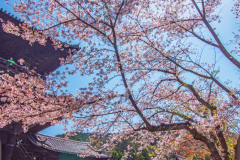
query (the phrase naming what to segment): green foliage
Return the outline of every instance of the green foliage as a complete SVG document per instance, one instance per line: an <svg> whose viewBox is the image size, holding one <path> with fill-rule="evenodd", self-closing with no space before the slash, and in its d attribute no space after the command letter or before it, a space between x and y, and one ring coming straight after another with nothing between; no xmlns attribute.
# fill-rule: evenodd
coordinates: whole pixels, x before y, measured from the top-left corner
<svg viewBox="0 0 240 160"><path fill-rule="evenodd" d="M205 158L198 158L197 156L193 156L192 159L193 160L211 160L211 158L207 155L206 154Z"/></svg>
<svg viewBox="0 0 240 160"><path fill-rule="evenodd" d="M205 160L211 160L211 159L207 154L205 157Z"/></svg>
<svg viewBox="0 0 240 160"><path fill-rule="evenodd" d="M135 149L133 148L130 152L128 156L128 160L139 160L138 157L138 155Z"/></svg>
<svg viewBox="0 0 240 160"><path fill-rule="evenodd" d="M145 160L151 160L151 158L149 154L150 154L149 150L145 148L143 149L141 154L143 155L144 159Z"/></svg>
<svg viewBox="0 0 240 160"><path fill-rule="evenodd" d="M135 149L133 148L130 152L128 157L127 160L151 160L151 156L150 158L149 153L148 149L145 148L141 151L143 152L138 155Z"/></svg>
<svg viewBox="0 0 240 160"><path fill-rule="evenodd" d="M127 146L129 146L133 148L136 148L137 150L136 145L135 147L131 140L129 137L128 139L124 139L115 146L114 150L116 150L118 152L122 152L123 153L126 149L127 151Z"/></svg>
<svg viewBox="0 0 240 160"><path fill-rule="evenodd" d="M108 160L122 160L120 159L124 156L123 155L120 151L119 154L117 151L113 150L112 153L112 157Z"/></svg>

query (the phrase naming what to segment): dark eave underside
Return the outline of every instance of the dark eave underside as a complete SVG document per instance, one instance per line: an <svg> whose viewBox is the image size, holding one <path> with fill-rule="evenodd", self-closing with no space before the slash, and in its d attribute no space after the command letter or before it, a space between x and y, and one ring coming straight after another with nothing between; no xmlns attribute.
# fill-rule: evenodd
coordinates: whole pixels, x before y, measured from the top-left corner
<svg viewBox="0 0 240 160"><path fill-rule="evenodd" d="M52 72L60 66L60 63L59 58L62 57L66 57L68 54L68 49L70 48L67 48L63 51L57 50L56 51L52 45L52 42L48 39L46 44L45 46L41 45L40 44L35 42L32 46L30 46L28 41L24 40L19 36L15 36L15 35L4 32L2 28L2 23L0 23L0 57L1 57L8 60L8 59L12 58L16 62L21 58L22 58L28 63L29 67L29 69L34 69L32 68L37 67L36 72L43 75L45 72L48 73ZM1 18L5 21L9 21L15 24L16 25L18 25L22 22L10 15L1 10L0 11L0 18ZM72 46L71 49L73 49ZM79 48L74 48L77 49Z"/></svg>

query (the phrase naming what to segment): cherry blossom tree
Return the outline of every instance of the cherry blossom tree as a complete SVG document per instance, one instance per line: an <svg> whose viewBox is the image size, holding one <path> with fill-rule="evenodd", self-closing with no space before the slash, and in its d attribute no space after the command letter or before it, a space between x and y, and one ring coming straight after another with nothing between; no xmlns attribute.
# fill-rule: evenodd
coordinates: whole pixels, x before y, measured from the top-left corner
<svg viewBox="0 0 240 160"><path fill-rule="evenodd" d="M105 146L115 146L115 142L125 137L133 137L136 143L141 143L140 150L157 139L156 151L153 156L159 159L177 152L178 148L189 135L206 148L214 160L232 159L234 155L234 149L228 139L239 124L239 90L236 86L226 83L218 76L221 72L218 67L222 64L217 63L217 57L221 57L231 64L232 69L236 70L238 79L240 66L239 57L239 33L235 33L235 48L228 50L212 24L220 22L221 18L217 11L221 6L221 0L94 0L29 0L14 4L14 9L22 18L25 24L18 27L9 22L3 22L4 31L18 35L32 43L37 42L44 45L46 37L51 37L56 48L60 49L64 46L56 39L63 39L70 43L77 40L82 47L79 51L69 50L70 55L65 59L61 59L61 64L74 66L74 70L67 68L61 75L74 74L93 77L86 88L79 88L77 96L62 100L52 101L52 96L45 96L45 82L38 90L33 90L36 80L32 80L26 83L21 79L21 84L16 84L14 79L4 75L2 83L9 81L18 88L11 87L11 92L6 92L4 87L1 88L6 96L10 97L7 104L1 106L8 111L0 117L8 117L9 121L18 121L39 114L39 122L52 121L54 117L71 118L75 123L75 130L82 131L89 129L99 134L116 133L111 135L108 142ZM35 91L38 97L31 97L24 106L13 98L31 94L35 96ZM10 111L20 110L24 116L20 116L15 119ZM239 16L239 5L237 0L232 13ZM202 51L200 45L207 46L208 50ZM34 122L25 120L24 125L30 125ZM202 59L203 55L214 58ZM45 109L33 108L40 105ZM26 111L33 110L34 115ZM32 27L38 30L33 32ZM60 107L62 112L57 112ZM47 114L39 113L39 110L43 112ZM127 152L123 155L127 158Z"/></svg>
<svg viewBox="0 0 240 160"><path fill-rule="evenodd" d="M62 119L71 117L74 110L68 105L73 102L73 98L69 95L70 96L57 96L53 94L48 94L47 91L48 90L47 86L48 86L45 80L36 76L30 75L23 73L17 74L13 77L6 73L1 73L0 85L1 101L1 115L0 113L1 128L12 122L20 122L23 124L23 128L25 132L28 130L28 127L37 123L44 124L47 122L52 122L53 124L58 122Z"/></svg>

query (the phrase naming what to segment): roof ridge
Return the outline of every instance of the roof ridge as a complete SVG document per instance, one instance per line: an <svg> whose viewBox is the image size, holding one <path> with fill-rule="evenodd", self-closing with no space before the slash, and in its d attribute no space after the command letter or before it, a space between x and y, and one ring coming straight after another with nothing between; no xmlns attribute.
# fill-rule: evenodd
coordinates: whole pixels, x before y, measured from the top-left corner
<svg viewBox="0 0 240 160"><path fill-rule="evenodd" d="M13 14L12 14L6 10L2 8L0 8L0 12L1 11L14 19L20 22L21 23L23 23L23 21L18 17Z"/></svg>
<svg viewBox="0 0 240 160"><path fill-rule="evenodd" d="M76 154L80 154L84 155L88 157L104 157L109 158L109 156L107 155L101 154L97 152L91 148L88 142L82 142L70 140L62 139L64 138L55 137L39 133L28 133L27 136L31 143L33 143L35 146L44 148L55 152L64 153Z"/></svg>
<svg viewBox="0 0 240 160"><path fill-rule="evenodd" d="M84 142L73 140L63 138L59 137L52 136L44 134L39 133L35 133L35 135L40 135L52 138L57 139L63 140L66 141L70 141L84 144L90 144L90 142Z"/></svg>
<svg viewBox="0 0 240 160"><path fill-rule="evenodd" d="M78 46L80 45L78 44L69 44L66 42L61 41L63 40L55 39L60 42L63 46L64 50L67 49L72 49L70 48L74 49L79 50L82 48ZM0 12L2 12L14 19L18 21L20 22L18 23L23 23L25 22L18 17L12 14L6 10L5 10L2 8L0 8ZM33 26L34 31L35 30L39 30L37 28ZM64 46L64 45L68 45L68 47ZM51 38L53 37L48 37Z"/></svg>

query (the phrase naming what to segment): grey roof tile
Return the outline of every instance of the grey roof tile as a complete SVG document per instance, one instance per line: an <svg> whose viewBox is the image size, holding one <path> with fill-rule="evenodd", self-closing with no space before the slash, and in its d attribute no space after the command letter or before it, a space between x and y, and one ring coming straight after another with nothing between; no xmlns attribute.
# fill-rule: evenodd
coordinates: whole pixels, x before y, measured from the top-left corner
<svg viewBox="0 0 240 160"><path fill-rule="evenodd" d="M88 157L107 158L109 158L109 156L102 154L100 154L92 149L89 142L80 142L71 140L67 140L62 138L54 137L42 134L36 133L35 134L31 133L33 134L28 134L28 139L35 145L52 151L64 153L78 154L85 155Z"/></svg>

